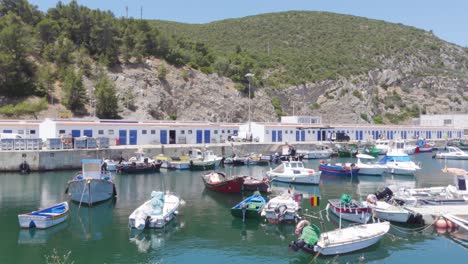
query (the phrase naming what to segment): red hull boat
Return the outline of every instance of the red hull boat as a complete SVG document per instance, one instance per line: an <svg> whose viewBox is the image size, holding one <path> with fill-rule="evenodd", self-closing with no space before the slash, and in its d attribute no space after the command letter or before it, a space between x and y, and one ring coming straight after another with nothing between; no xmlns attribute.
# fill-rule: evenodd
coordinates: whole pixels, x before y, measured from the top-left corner
<svg viewBox="0 0 468 264"><path fill-rule="evenodd" d="M216 172L214 171L201 176L206 188L217 192L232 193L239 193L241 192L244 180L242 177L236 177L228 178L225 173L221 172Z"/></svg>

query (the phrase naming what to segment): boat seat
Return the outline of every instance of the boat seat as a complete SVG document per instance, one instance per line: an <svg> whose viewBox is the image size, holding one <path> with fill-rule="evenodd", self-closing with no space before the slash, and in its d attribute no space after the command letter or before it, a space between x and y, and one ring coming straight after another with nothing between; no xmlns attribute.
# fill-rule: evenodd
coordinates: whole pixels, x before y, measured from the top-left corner
<svg viewBox="0 0 468 264"><path fill-rule="evenodd" d="M262 205L262 203L258 202L253 202L249 204L248 209L259 209Z"/></svg>

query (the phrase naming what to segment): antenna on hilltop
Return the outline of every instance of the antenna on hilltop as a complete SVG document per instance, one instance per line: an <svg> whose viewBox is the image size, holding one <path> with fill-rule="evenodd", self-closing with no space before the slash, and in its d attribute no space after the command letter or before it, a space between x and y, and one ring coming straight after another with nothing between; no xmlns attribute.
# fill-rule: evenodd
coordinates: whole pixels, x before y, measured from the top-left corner
<svg viewBox="0 0 468 264"><path fill-rule="evenodd" d="M126 13L126 17L128 20L128 6L125 6Z"/></svg>
<svg viewBox="0 0 468 264"><path fill-rule="evenodd" d="M140 11L140 19L142 19L143 7L144 6L141 6Z"/></svg>

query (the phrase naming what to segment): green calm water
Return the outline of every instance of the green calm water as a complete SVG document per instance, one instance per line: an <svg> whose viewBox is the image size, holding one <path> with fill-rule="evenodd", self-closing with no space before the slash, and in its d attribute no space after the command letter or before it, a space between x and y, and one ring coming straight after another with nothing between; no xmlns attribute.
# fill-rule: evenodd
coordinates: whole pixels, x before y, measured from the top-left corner
<svg viewBox="0 0 468 264"><path fill-rule="evenodd" d="M45 255L51 255L54 248L62 255L71 251L70 259L76 263L275 263L311 263L313 256L303 252L294 253L288 250L288 244L295 239L293 225L271 225L261 221L250 221L245 223L230 216L230 208L242 200L243 196L217 193L206 190L200 177L203 172L166 172L144 175L115 175L118 198L88 209L72 203L70 221L46 230L20 230L16 215L48 206L66 199L64 192L68 180L72 178L75 172L60 172L36 173L24 175L10 173L0 174L0 263L45 263ZM468 256L468 233L439 234L432 228L419 233L404 233L392 228L390 233L377 244L365 250L333 258L318 257L316 261L320 263L336 262L341 263L465 263ZM394 183L415 187L446 185L453 182L452 176L440 173L445 161L431 159L431 154L418 154L411 157L416 161L421 162L423 169L414 177L403 176L359 177L352 179L323 179L320 186L299 186L295 190L304 194L302 205L305 212L312 213L324 208L328 198L337 198L345 192L364 199L367 194ZM152 190L170 190L180 195L187 204L180 208L180 214L170 226L163 230L146 230L140 233L128 229L128 217L132 211L147 199ZM260 174L265 172L269 167L225 167L227 174ZM320 196L321 202L320 208L311 208L308 199L310 195ZM446 166L468 169L468 161L448 161ZM287 190L287 186L273 185L273 192L278 193ZM333 217L324 227L329 230L337 227ZM318 161L308 161L307 167L318 168ZM331 162L345 161L336 159Z"/></svg>

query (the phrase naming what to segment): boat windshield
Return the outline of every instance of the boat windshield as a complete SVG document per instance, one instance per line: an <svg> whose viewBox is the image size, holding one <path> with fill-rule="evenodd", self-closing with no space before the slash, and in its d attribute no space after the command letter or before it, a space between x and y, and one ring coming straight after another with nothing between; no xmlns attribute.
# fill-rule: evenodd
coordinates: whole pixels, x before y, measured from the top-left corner
<svg viewBox="0 0 468 264"><path fill-rule="evenodd" d="M293 162L288 164L291 166L289 167L294 168L303 168L303 164L299 162Z"/></svg>
<svg viewBox="0 0 468 264"><path fill-rule="evenodd" d="M386 161L389 162L412 162L410 158L407 156L388 156L390 157L386 157Z"/></svg>

